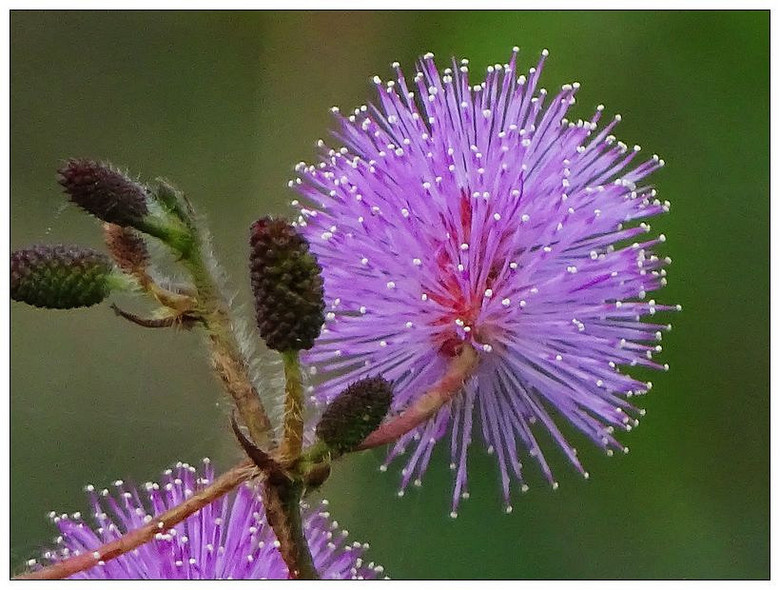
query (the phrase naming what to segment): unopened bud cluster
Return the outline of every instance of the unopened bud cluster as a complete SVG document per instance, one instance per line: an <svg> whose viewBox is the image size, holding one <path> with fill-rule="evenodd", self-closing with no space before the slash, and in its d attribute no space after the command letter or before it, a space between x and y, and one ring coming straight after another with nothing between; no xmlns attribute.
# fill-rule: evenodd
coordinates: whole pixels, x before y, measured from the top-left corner
<svg viewBox="0 0 780 590"><path fill-rule="evenodd" d="M123 226L136 226L148 214L147 199L147 191L143 186L116 170L104 164L85 159L71 159L59 172L59 183L63 186L71 201L89 213L104 221Z"/></svg>
<svg viewBox="0 0 780 590"><path fill-rule="evenodd" d="M287 221L265 217L252 224L250 238L250 260L251 284L255 301L258 328L268 347L278 351L297 351L311 348L319 335L324 319L323 284L321 276L321 268L314 255L310 253L308 244Z"/></svg>
<svg viewBox="0 0 780 590"><path fill-rule="evenodd" d="M337 453L341 454L354 450L379 426L389 410L392 400L392 384L379 375L362 379L350 385L331 402L324 413L316 429L317 436Z"/></svg>
<svg viewBox="0 0 780 590"><path fill-rule="evenodd" d="M113 266L107 256L95 250L78 246L54 245L38 245L13 252L11 256L11 296L13 300L44 308L66 309L90 306L102 302L112 290L109 280Z"/></svg>

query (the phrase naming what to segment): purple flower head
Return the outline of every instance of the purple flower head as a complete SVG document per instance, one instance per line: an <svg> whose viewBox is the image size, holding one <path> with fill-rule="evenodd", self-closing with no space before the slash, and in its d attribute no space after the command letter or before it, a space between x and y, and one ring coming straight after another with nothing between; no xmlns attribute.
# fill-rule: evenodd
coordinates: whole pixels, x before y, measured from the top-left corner
<svg viewBox="0 0 780 590"><path fill-rule="evenodd" d="M586 121L565 119L580 84L565 85L552 99L538 83L547 50L527 76L516 74L517 47L508 64L488 67L485 83L470 86L466 59L438 73L431 54L424 56L412 81L394 64L397 80L384 83L375 76L379 105L363 106L345 117L334 108L339 124L336 136L345 147L330 149L320 142L324 154L319 165L299 164L293 185L303 198L298 222L324 270L327 311L325 329L307 359L325 380L315 395L327 402L346 385L363 376L380 374L395 381L394 412L408 406L445 373L447 365L462 346L470 345L479 353L480 364L462 390L430 420L396 442L388 461L411 447L401 486L419 482L436 444L449 432L452 469L456 472L452 516L461 497L467 497L467 452L477 427L488 451L496 455L508 511L512 475L524 490L520 449L536 459L552 487L558 487L536 439L544 431L586 478L575 451L557 427L554 414L577 427L606 452L625 449L613 436L614 429L631 430L639 413L625 398L646 392L651 387L621 371L635 365L663 369L653 358L666 325L644 322L641 317L672 308L645 298L665 283L665 260L652 253L665 236L644 237L651 228L641 220L669 210L643 180L664 163L656 156L635 165L640 147L629 148L611 134L620 116L599 128L602 106Z"/></svg>
<svg viewBox="0 0 780 590"><path fill-rule="evenodd" d="M279 544L266 520L264 508L258 493L251 484L243 484L237 490L208 505L171 529L157 534L154 540L128 553L71 577L83 579L287 579L288 571L277 548ZM140 490L117 480L113 496L108 490L97 492L92 485L86 487L90 500L90 513L98 527L93 529L78 512L72 515L51 513L50 517L60 531L56 549L45 552L41 561L45 565L82 552L91 551L129 531L140 527L209 484L214 476L210 462L206 458L201 472L184 462L164 472L161 484L148 482ZM347 543L348 532L329 518L326 501L304 511L306 534L315 564L322 578L337 579L373 579L381 576L383 568L373 563L363 563L362 555L369 544ZM28 567L40 566L35 560L29 560Z"/></svg>

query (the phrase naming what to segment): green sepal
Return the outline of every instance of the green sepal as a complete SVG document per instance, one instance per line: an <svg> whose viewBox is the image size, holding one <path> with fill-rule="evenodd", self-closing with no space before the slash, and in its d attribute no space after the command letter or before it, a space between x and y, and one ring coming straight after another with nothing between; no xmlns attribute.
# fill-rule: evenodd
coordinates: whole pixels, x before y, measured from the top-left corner
<svg viewBox="0 0 780 590"><path fill-rule="evenodd" d="M174 216L188 226L191 226L191 219L193 212L191 211L183 193L163 178L156 178L154 184L149 188L151 197L167 212Z"/></svg>

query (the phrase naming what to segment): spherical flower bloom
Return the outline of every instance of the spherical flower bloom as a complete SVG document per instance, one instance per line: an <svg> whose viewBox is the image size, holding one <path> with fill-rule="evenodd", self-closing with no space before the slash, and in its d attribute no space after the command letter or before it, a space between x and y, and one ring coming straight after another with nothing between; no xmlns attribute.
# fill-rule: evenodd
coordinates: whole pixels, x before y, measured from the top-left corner
<svg viewBox="0 0 780 590"><path fill-rule="evenodd" d="M71 577L80 579L288 579L288 570L278 550L278 542L266 520L262 501L252 484L243 484L235 491L213 502L169 530L158 533L153 540L128 553ZM215 475L207 458L200 472L186 463L180 463L165 472L160 484L148 482L141 490L116 480L113 496L107 489L97 492L92 485L86 487L90 500L90 511L98 527L94 529L77 513L72 515L51 513L50 517L60 531L56 549L43 553L43 566L83 552L92 551L129 531L143 526L153 518L178 504L210 483ZM324 499L318 507L307 507L304 513L306 534L315 564L321 577L333 579L373 579L381 576L383 568L373 563L363 563L362 555L369 544L346 543L347 531L339 529L338 523L330 519ZM33 569L42 565L34 559L26 564Z"/></svg>
<svg viewBox="0 0 780 590"><path fill-rule="evenodd" d="M608 453L624 449L612 432L632 429L640 412L625 399L651 388L620 370L634 365L666 369L652 359L666 325L641 321L644 316L671 309L645 296L665 284L665 260L652 251L665 237L644 238L650 228L642 220L669 210L644 179L664 163L656 155L634 166L640 147L629 148L611 134L620 116L598 129L603 105L587 121L565 119L580 84L565 85L551 100L538 82L547 51L528 75L516 75L516 48L508 64L489 66L484 83L470 86L466 59L438 73L431 54L424 56L411 82L394 63L397 80L385 83L374 77L380 102L343 117L334 106L339 125L336 136L344 147L330 149L320 140L323 154L319 165L298 164L292 185L302 197L298 223L323 268L327 309L325 329L307 359L325 379L314 395L328 402L347 384L363 376L380 374L394 382L394 412L407 407L444 374L453 356L466 344L479 352L479 365L461 391L431 419L396 442L387 461L413 446L403 473L402 489L412 480L418 485L436 444L449 433L452 470L456 471L452 516L461 497L468 497L466 461L473 429L480 428L486 449L497 457L508 511L512 475L524 489L520 449L534 457L553 487L558 487L536 439L544 430L583 475L588 476L553 416L573 424Z"/></svg>

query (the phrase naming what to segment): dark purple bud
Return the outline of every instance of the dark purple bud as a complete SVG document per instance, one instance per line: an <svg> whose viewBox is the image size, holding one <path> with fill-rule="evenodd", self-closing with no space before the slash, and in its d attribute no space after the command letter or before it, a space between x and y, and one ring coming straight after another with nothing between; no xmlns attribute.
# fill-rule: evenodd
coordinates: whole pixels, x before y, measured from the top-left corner
<svg viewBox="0 0 780 590"><path fill-rule="evenodd" d="M288 351L310 349L319 335L324 319L323 283L321 276L321 268L314 255L309 252L308 244L287 221L265 217L252 224L250 238L250 258L251 284L255 301L258 328L268 347L278 351Z"/></svg>
<svg viewBox="0 0 780 590"><path fill-rule="evenodd" d="M141 185L108 165L85 159L71 159L59 172L59 183L63 186L71 201L89 213L104 221L123 226L137 226L148 213L147 200L147 190Z"/></svg>

